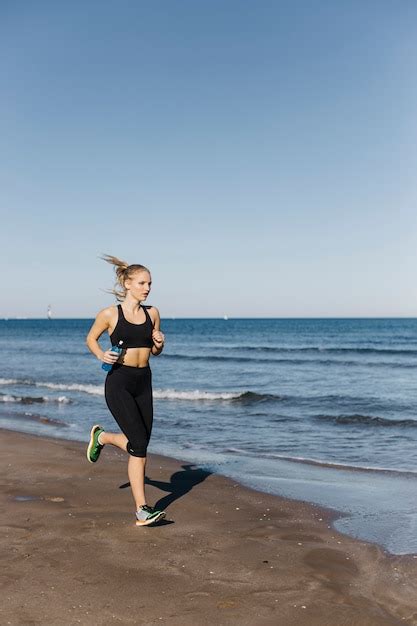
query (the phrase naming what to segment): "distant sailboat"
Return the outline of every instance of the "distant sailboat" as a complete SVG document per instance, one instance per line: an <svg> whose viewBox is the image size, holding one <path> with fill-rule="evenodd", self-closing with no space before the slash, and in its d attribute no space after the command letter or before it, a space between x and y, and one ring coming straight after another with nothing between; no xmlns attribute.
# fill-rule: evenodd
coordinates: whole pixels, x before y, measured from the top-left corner
<svg viewBox="0 0 417 626"><path fill-rule="evenodd" d="M48 305L47 310L47 319L51 320L52 318L52 312L51 305Z"/></svg>
<svg viewBox="0 0 417 626"><path fill-rule="evenodd" d="M229 319L227 315L224 315L223 319L226 321Z"/></svg>

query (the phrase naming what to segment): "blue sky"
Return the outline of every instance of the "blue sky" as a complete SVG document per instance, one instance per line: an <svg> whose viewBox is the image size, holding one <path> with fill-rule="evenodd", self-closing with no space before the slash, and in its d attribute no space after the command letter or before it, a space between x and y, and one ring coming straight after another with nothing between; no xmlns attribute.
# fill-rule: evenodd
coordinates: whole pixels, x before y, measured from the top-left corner
<svg viewBox="0 0 417 626"><path fill-rule="evenodd" d="M416 287L417 211L415 175L417 168L417 5L412 1L266 2L173 0L153 3L85 1L66 2L0 3L0 137L0 206L3 228L1 253L7 290L0 304L0 316L43 316L50 302L57 317L90 317L113 300L104 290L113 284L112 268L98 258L102 252L151 267L154 286L149 302L159 306L162 316L413 316L417 314Z"/></svg>

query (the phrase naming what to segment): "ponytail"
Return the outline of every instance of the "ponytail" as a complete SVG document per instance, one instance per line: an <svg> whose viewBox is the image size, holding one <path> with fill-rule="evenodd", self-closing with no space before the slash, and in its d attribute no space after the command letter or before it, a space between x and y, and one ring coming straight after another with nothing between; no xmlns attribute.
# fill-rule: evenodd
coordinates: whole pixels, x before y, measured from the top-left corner
<svg viewBox="0 0 417 626"><path fill-rule="evenodd" d="M130 265L126 262L119 259L113 256L104 254L100 257L107 262L113 265L116 275L116 281L114 287L115 288L109 291L114 295L119 302L123 301L126 296L125 280L132 278L133 274L139 271L150 271L145 266L138 264L134 264Z"/></svg>

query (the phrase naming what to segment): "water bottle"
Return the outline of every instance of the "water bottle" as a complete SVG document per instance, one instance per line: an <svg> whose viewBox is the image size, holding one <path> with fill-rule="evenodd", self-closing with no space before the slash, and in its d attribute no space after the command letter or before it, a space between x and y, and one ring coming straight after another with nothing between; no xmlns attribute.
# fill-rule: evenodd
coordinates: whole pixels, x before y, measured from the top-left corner
<svg viewBox="0 0 417 626"><path fill-rule="evenodd" d="M122 350L123 341L119 341L117 345L111 347L110 351L119 355L121 354ZM102 367L103 370L108 372L112 369L113 365L107 363L103 363L101 367Z"/></svg>

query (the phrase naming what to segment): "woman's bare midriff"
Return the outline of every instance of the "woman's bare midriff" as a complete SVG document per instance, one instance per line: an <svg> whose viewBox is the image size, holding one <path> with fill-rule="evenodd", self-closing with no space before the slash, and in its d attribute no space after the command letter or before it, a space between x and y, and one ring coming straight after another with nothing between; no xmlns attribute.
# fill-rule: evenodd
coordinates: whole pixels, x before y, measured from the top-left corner
<svg viewBox="0 0 417 626"><path fill-rule="evenodd" d="M151 350L152 349L143 347L141 348L129 348L123 351L120 357L117 362L124 365L139 368L148 366Z"/></svg>

